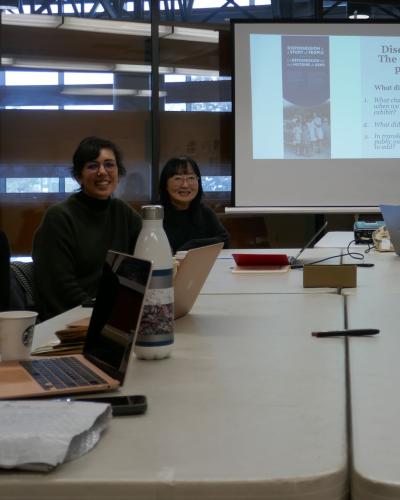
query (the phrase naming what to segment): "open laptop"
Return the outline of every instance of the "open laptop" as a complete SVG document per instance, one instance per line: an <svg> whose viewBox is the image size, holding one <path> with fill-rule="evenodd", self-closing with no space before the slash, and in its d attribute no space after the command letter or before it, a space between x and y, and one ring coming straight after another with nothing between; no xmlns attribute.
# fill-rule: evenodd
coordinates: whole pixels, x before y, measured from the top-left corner
<svg viewBox="0 0 400 500"><path fill-rule="evenodd" d="M236 264L236 268L232 272L251 272L252 268L256 272L260 272L263 270L270 272L275 271L286 271L289 265L292 268L302 268L304 263L299 260L300 257L307 248L309 248L322 232L326 229L328 222L326 221L312 237L299 251L295 256L289 256L285 254L269 254L247 253L236 253L232 254Z"/></svg>
<svg viewBox="0 0 400 500"><path fill-rule="evenodd" d="M216 260L218 255L223 247L223 242L196 248L187 251L186 256L180 262L174 281L174 299L175 319L183 316L189 312L194 304L207 277Z"/></svg>
<svg viewBox="0 0 400 500"><path fill-rule="evenodd" d="M325 221L325 222L312 237L300 250L295 256L290 256L288 257L288 261L292 269L293 268L302 268L304 263L305 262L302 263L299 259L300 257L306 249L310 247L317 239L320 234L325 230L328 224L328 221Z"/></svg>
<svg viewBox="0 0 400 500"><path fill-rule="evenodd" d="M103 272L84 345L83 354L79 355L49 357L24 361L9 361L0 363L0 399L7 399L38 396L50 396L66 394L112 390L123 384L131 351L134 344L143 309L144 298L151 274L152 266L151 262L120 253L109 251L104 265Z"/></svg>
<svg viewBox="0 0 400 500"><path fill-rule="evenodd" d="M393 246L394 250L397 255L400 255L400 205L380 205L380 209L384 220L385 225L390 235L390 240Z"/></svg>

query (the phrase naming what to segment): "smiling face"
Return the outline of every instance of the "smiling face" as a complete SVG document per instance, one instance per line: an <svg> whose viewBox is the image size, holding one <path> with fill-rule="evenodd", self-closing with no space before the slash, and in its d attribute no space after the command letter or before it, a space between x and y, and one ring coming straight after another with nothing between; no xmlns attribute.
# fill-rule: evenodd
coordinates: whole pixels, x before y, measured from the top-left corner
<svg viewBox="0 0 400 500"><path fill-rule="evenodd" d="M188 209L190 204L197 194L199 189L198 177L190 165L187 165L183 173L177 173L168 179L166 188L170 198L171 203L176 209L181 210Z"/></svg>
<svg viewBox="0 0 400 500"><path fill-rule="evenodd" d="M117 162L114 153L111 149L105 148L100 150L99 156L94 160L86 162L80 174L76 179L81 186L83 192L89 196L95 198L105 200L114 192L117 187L119 179Z"/></svg>

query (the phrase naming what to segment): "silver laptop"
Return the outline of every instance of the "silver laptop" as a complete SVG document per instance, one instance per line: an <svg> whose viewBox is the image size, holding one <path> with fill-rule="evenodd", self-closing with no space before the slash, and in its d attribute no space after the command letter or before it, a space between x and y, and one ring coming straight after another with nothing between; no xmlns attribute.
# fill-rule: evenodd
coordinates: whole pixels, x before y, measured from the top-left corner
<svg viewBox="0 0 400 500"><path fill-rule="evenodd" d="M84 393L111 390L123 384L131 351L134 344L143 309L144 298L148 285L152 268L151 262L120 253L109 251L104 265L103 272L86 337L82 355L58 356L15 362L0 362L0 399L7 399L38 396L68 395L75 393Z"/></svg>
<svg viewBox="0 0 400 500"><path fill-rule="evenodd" d="M390 239L396 254L400 256L400 205L380 205L380 209L384 220L385 225L390 235Z"/></svg>
<svg viewBox="0 0 400 500"><path fill-rule="evenodd" d="M218 244L209 245L188 250L185 257L180 262L174 281L174 301L175 319L185 315L190 311L194 304L223 246L223 243L216 243Z"/></svg>

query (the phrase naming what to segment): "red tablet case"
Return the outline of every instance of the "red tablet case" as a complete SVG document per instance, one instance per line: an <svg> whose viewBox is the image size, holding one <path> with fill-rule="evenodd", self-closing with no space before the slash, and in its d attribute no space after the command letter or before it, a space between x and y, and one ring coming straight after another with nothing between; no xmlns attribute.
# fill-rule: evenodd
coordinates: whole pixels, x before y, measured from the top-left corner
<svg viewBox="0 0 400 500"><path fill-rule="evenodd" d="M288 258L286 254L253 254L237 253L233 253L232 256L234 259L237 266L285 266L289 265Z"/></svg>

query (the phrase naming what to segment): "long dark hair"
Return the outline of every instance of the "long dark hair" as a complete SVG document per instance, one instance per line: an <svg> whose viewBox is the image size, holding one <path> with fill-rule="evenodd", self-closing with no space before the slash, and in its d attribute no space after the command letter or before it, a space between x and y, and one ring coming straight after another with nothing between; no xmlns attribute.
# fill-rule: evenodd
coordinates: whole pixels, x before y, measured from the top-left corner
<svg viewBox="0 0 400 500"><path fill-rule="evenodd" d="M99 156L101 149L108 149L112 150L115 156L118 170L118 175L123 177L126 173L126 170L122 160L122 153L114 143L108 140L93 136L82 139L73 156L73 165L71 173L75 179L81 176L84 167L86 163L94 160Z"/></svg>
<svg viewBox="0 0 400 500"><path fill-rule="evenodd" d="M190 202L190 208L196 207L200 204L203 193L200 170L197 163L191 158L186 156L175 157L168 160L162 170L159 183L159 195L161 204L165 207L171 207L171 203L170 196L167 190L167 180L175 175L188 174L192 169L194 173L198 178L198 191L196 197Z"/></svg>

